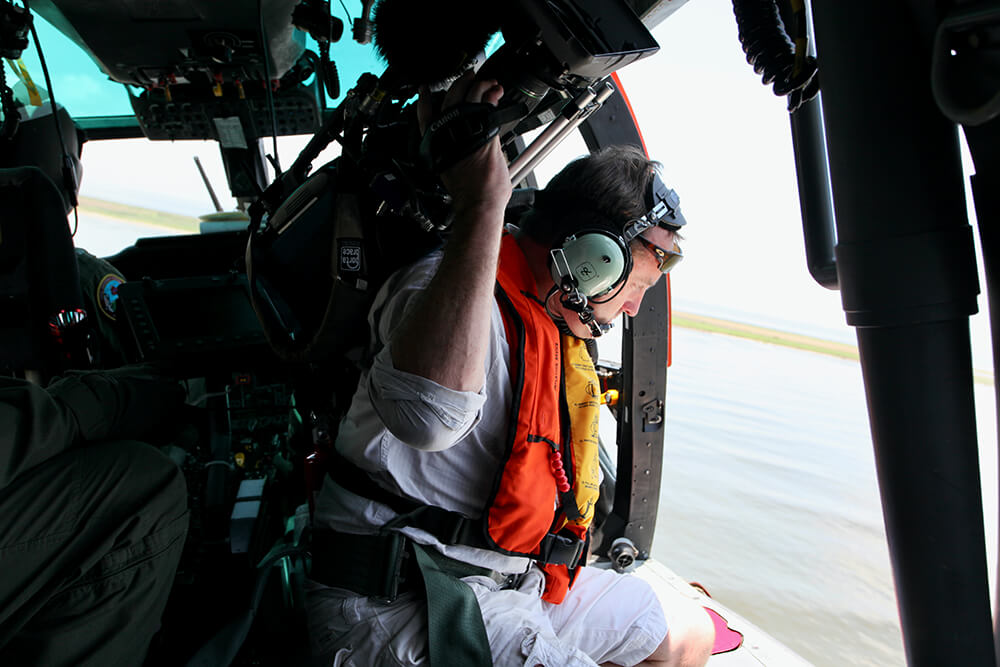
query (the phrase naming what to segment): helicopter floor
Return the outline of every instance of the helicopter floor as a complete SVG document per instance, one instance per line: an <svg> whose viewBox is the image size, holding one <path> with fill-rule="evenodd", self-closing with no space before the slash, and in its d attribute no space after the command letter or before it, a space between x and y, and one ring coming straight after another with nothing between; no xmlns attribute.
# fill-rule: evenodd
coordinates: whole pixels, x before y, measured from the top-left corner
<svg viewBox="0 0 1000 667"><path fill-rule="evenodd" d="M660 596L665 595L669 591L674 591L695 601L708 609L716 625L717 634L715 648L707 667L801 667L812 665L746 619L684 580L663 563L650 559L640 563L631 573L647 581ZM610 563L603 563L604 567L610 567Z"/></svg>

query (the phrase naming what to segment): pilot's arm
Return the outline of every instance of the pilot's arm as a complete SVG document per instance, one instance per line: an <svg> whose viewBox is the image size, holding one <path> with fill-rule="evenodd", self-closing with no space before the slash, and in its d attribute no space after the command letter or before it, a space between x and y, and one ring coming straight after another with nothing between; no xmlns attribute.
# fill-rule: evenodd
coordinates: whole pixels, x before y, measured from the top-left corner
<svg viewBox="0 0 1000 667"><path fill-rule="evenodd" d="M145 439L157 433L175 415L183 400L183 391L177 382L154 375L143 369L126 368L113 371L74 373L43 387L24 380L0 377L0 490L6 486L20 474L71 448L93 442L111 439Z"/></svg>

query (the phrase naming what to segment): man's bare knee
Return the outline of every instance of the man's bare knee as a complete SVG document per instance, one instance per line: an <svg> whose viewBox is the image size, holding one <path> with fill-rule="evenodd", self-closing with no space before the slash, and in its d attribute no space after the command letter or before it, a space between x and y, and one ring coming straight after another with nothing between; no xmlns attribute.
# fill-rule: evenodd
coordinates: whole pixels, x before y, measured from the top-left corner
<svg viewBox="0 0 1000 667"><path fill-rule="evenodd" d="M642 664L654 666L673 667L701 667L707 663L714 645L715 631L713 622L704 608L693 603L686 603L671 610L668 619L668 633L658 648Z"/></svg>

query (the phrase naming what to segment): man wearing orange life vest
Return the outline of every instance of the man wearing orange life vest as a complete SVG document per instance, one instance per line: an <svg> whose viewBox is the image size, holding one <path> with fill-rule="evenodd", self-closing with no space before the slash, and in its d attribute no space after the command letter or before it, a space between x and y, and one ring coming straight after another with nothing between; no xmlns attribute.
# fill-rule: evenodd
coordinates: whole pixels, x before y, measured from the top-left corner
<svg viewBox="0 0 1000 667"><path fill-rule="evenodd" d="M542 191L516 234L503 233L504 214L511 192L508 168L496 138L441 174L453 198L455 219L445 248L398 272L382 287L369 314L374 360L362 378L335 445L345 464L325 482L316 504L312 580L308 585L311 631L315 652L333 658L333 665L636 665L703 665L711 652L714 630L705 610L683 599L662 603L641 579L585 566L587 533L597 489L596 441L590 441L598 407L574 390L595 373L580 340L599 335L620 313L635 315L645 292L681 257L675 234L683 222L672 190L668 216L653 221L647 194L655 189L655 165L636 150L614 149L572 163ZM444 109L462 102L496 104L503 92L495 81L479 81L468 75L456 81L445 98Z"/></svg>

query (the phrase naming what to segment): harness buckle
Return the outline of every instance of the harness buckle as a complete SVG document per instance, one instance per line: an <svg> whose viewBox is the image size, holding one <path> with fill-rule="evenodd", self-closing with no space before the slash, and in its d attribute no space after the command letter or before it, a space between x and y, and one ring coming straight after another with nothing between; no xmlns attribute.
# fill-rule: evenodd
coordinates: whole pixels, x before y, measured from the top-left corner
<svg viewBox="0 0 1000 667"><path fill-rule="evenodd" d="M310 578L325 585L349 590L361 595L392 603L404 592L413 587L412 574L417 568L410 558L406 537L394 530L372 535L358 535L322 530L314 532L311 550L313 554Z"/></svg>
<svg viewBox="0 0 1000 667"><path fill-rule="evenodd" d="M382 595L375 594L374 597L388 603L394 602L402 592L408 588L406 580L409 573L406 565L410 555L407 545L407 538L400 533L392 531L382 536L386 538L385 545L385 555L387 567L383 570Z"/></svg>
<svg viewBox="0 0 1000 667"><path fill-rule="evenodd" d="M545 563L566 565L570 568L574 568L582 558L587 542L574 537L569 537L557 534L549 533L542 539L539 549L538 560Z"/></svg>

